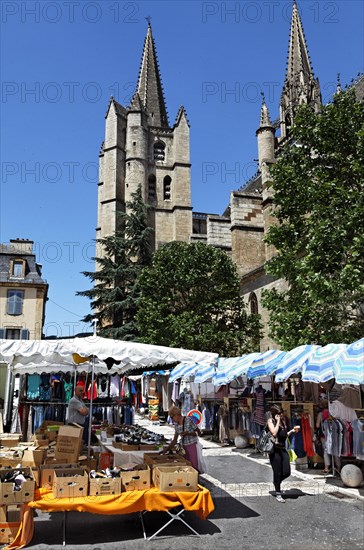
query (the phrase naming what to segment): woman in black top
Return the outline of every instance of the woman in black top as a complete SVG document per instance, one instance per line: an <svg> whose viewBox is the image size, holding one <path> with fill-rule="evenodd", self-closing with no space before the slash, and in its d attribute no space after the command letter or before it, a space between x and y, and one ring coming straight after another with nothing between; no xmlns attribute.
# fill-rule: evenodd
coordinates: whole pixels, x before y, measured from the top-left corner
<svg viewBox="0 0 364 550"><path fill-rule="evenodd" d="M273 451L269 456L270 461L273 471L273 481L276 491L275 495L278 502L285 503L281 493L281 484L283 480L289 477L291 472L289 456L286 449L285 444L287 437L293 433L299 431L300 427L296 426L291 430L287 432L287 427L281 411L277 405L273 405L270 409L271 417L267 422L268 428L275 439Z"/></svg>

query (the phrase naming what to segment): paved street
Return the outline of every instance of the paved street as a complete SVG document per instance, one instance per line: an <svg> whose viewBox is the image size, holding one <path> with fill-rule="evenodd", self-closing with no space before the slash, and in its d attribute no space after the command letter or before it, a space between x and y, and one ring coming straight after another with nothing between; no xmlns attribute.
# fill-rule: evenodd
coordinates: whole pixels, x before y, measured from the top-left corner
<svg viewBox="0 0 364 550"><path fill-rule="evenodd" d="M144 542L140 522L136 515L124 516L99 516L88 514L68 513L66 547L70 550L101 550L132 549L143 545L160 550L169 549L248 549L293 550L327 549L344 550L364 548L364 489L343 490L342 483L338 480L296 472L284 483L286 503L281 505L273 498L272 472L267 460L251 450L238 450L232 447L221 447L204 439L205 453L209 471L200 480L212 493L216 510L204 522L192 513L185 513L184 517L202 537L196 537L180 522L174 522L156 539ZM30 548L41 550L60 550L62 546L62 514L38 513L35 524L35 534ZM150 513L145 516L146 531L150 535L166 522L165 515L160 513ZM153 425L151 429L172 435L173 428Z"/></svg>

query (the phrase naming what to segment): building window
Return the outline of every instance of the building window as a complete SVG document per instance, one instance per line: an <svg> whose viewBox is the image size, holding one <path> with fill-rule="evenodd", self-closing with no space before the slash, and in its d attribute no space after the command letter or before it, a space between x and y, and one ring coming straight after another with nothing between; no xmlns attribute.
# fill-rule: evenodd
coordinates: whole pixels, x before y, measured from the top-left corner
<svg viewBox="0 0 364 550"><path fill-rule="evenodd" d="M250 309L250 313L253 314L258 314L258 301L257 297L255 293L251 293L249 299Z"/></svg>
<svg viewBox="0 0 364 550"><path fill-rule="evenodd" d="M17 340L19 340L21 337L21 330L19 329L15 329L9 328L7 329L6 330L6 339Z"/></svg>
<svg viewBox="0 0 364 550"><path fill-rule="evenodd" d="M23 309L24 291L20 290L8 290L7 299L8 297L7 306L7 311L8 315L22 315Z"/></svg>
<svg viewBox="0 0 364 550"><path fill-rule="evenodd" d="M12 264L12 276L17 277L23 277L24 275L24 262L21 260L14 260Z"/></svg>
<svg viewBox="0 0 364 550"><path fill-rule="evenodd" d="M159 141L154 144L154 149L153 156L155 161L164 161L165 159L165 145L163 142Z"/></svg>
<svg viewBox="0 0 364 550"><path fill-rule="evenodd" d="M149 202L154 202L156 199L156 179L155 175L150 175L148 179L148 196Z"/></svg>
<svg viewBox="0 0 364 550"><path fill-rule="evenodd" d="M163 196L164 200L170 200L171 198L171 181L172 183L171 177L167 175L164 179L163 182Z"/></svg>

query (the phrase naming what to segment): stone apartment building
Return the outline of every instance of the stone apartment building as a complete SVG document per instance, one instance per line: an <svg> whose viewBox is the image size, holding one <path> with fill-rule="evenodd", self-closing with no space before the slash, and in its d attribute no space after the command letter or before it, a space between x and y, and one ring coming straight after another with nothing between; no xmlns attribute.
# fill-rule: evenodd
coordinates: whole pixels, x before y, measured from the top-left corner
<svg viewBox="0 0 364 550"><path fill-rule="evenodd" d="M26 239L11 239L9 244L0 244L0 339L42 339L45 316L45 305L47 300L48 284L42 277L41 270L41 265L36 262L36 257L33 251L33 241Z"/></svg>
<svg viewBox="0 0 364 550"><path fill-rule="evenodd" d="M298 104L310 104L316 113L320 110L321 98L319 80L315 78L309 57L302 24L296 2L292 9L286 76L281 96L279 120L272 122L263 97L259 126L256 133L258 149L258 172L245 186L231 193L229 202L222 215L193 212L191 202L189 125L184 107L179 108L173 127L169 125L154 41L150 22L147 29L137 87L129 107L124 107L111 98L106 115L105 139L102 145L100 155L97 238L112 234L117 228L116 212L124 210L132 192L141 184L144 200L151 206L149 223L154 229L154 249L167 242L178 240L189 242L201 241L220 248L230 255L236 265L241 278L241 291L245 298L250 311L260 313L264 324L264 336L261 342L261 351L277 346L268 336L268 313L261 305L262 289L274 286L284 288L285 282L275 280L264 271L264 263L274 255L274 250L264 244L263 238L272 221L273 195L267 184L269 180L269 166L274 163L282 148L290 145L290 131ZM358 93L362 94L364 79L360 78L357 84Z"/></svg>

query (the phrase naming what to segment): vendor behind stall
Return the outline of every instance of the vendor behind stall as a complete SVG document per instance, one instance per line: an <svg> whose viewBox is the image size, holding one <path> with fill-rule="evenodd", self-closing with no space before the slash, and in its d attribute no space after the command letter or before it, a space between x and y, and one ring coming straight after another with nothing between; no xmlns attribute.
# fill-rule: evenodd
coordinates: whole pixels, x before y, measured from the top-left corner
<svg viewBox="0 0 364 550"><path fill-rule="evenodd" d="M81 385L76 385L74 396L70 400L68 406L68 415L67 424L78 424L84 428L83 437L84 442L87 442L87 424L86 419L89 413L89 411L86 405L82 399L84 392L84 387Z"/></svg>

